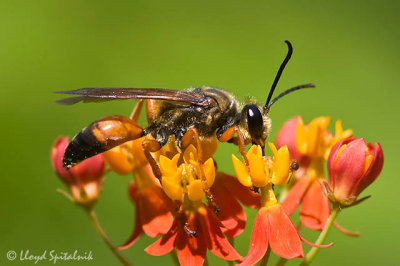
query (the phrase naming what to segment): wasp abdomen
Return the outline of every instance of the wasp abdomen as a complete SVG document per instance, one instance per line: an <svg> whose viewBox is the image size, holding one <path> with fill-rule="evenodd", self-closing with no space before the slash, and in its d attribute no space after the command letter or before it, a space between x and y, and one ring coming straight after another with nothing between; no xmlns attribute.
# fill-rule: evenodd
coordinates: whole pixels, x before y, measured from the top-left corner
<svg viewBox="0 0 400 266"><path fill-rule="evenodd" d="M126 117L116 115L114 116L109 116L96 121L86 127L75 136L68 145L64 154L63 163L64 167L69 168L86 159L108 150L127 141L136 139L142 136L142 128L139 126L132 120Z"/></svg>

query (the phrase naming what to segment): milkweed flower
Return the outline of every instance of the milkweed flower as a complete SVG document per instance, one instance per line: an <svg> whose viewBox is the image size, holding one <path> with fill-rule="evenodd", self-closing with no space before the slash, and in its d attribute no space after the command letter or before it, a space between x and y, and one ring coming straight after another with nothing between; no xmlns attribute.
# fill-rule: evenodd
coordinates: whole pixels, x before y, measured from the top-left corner
<svg viewBox="0 0 400 266"><path fill-rule="evenodd" d="M144 154L142 144L145 139L145 137L125 143L114 148L104 153L106 161L111 169L120 174L125 174L132 173L134 178L129 185L129 195L132 202L135 206L135 225L131 235L124 244L120 246L120 250L128 248L134 244L143 232L150 237L155 237L168 232L172 225L173 221L173 203L164 192L159 182L153 173L151 167Z"/></svg>
<svg viewBox="0 0 400 266"><path fill-rule="evenodd" d="M301 202L300 213L300 219L303 225L311 229L318 230L323 230L330 213L329 206L329 202L322 188L324 180L324 169L325 159L329 153L333 145L341 139L352 135L352 130L343 130L340 119L335 123L335 136L327 130L330 121L329 117L317 117L308 124L304 124L303 120L299 117L295 117L284 124L283 128L279 131L276 140L279 145L283 145L285 143L289 143L289 150L291 151L292 159L296 159L299 162L300 170L296 175L297 181L281 202L285 210L289 215L293 213Z"/></svg>
<svg viewBox="0 0 400 266"><path fill-rule="evenodd" d="M191 201L186 197L181 209L170 231L158 240L144 250L149 254L155 256L160 256L169 253L175 248L177 253L178 258L181 265L203 265L205 258L207 249L216 256L225 260L236 261L242 258L234 249L223 234L220 228L220 223L215 213L208 208L200 201Z"/></svg>
<svg viewBox="0 0 400 266"><path fill-rule="evenodd" d="M179 163L181 157L180 153L175 154L172 159L160 154L159 162L162 175L162 186L167 195L173 200L181 203L173 224L170 230L158 240L144 250L150 255L159 256L166 254L176 249L178 258L181 265L202 265L205 258L207 249L211 251L214 255L226 260L240 260L241 256L236 252L224 235L221 229L221 223L214 212L209 209L202 201L203 197L213 184L215 179L215 168L213 159L209 158L203 163L199 156L197 148L191 144L183 151L183 162Z"/></svg>
<svg viewBox="0 0 400 266"><path fill-rule="evenodd" d="M253 265L260 260L265 254L269 246L275 254L285 259L304 257L301 241L304 240L299 234L296 228L277 200L273 190L273 185L279 185L285 183L289 175L290 163L290 158L287 146L283 146L278 151L273 143L268 143L273 154L273 158L262 156L262 151L260 146L253 145L249 150L246 155L249 164L248 166L233 155L232 156L234 167L238 180L247 187L257 186L261 189L260 206L253 227L249 250L246 257L243 260L240 265Z"/></svg>
<svg viewBox="0 0 400 266"><path fill-rule="evenodd" d="M365 144L364 139L347 138L338 142L332 149L328 159L328 186L327 186L329 198L333 201L338 203L343 206L349 206L355 203L359 194L374 181L375 181L382 169L384 158L382 149L379 143L371 144L372 143Z"/></svg>
<svg viewBox="0 0 400 266"><path fill-rule="evenodd" d="M102 154L97 155L85 160L68 170L63 167L63 158L65 150L69 142L67 137L58 137L55 141L51 149L51 161L53 168L56 173L69 189L74 202L89 209L97 202L101 192L103 182L102 178L104 171L104 159Z"/></svg>

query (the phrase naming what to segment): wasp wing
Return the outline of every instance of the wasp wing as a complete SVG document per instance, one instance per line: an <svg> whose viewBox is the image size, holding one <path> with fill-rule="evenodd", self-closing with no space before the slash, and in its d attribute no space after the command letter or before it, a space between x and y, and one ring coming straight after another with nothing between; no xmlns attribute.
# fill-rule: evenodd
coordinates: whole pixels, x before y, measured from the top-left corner
<svg viewBox="0 0 400 266"><path fill-rule="evenodd" d="M78 96L76 97L67 98L56 101L58 103L64 105L69 105L81 102L98 102L122 99L148 99L173 101L201 106L207 106L211 104L211 100L202 93L201 89L178 90L151 88L85 88L69 91L61 91L56 93L76 95Z"/></svg>

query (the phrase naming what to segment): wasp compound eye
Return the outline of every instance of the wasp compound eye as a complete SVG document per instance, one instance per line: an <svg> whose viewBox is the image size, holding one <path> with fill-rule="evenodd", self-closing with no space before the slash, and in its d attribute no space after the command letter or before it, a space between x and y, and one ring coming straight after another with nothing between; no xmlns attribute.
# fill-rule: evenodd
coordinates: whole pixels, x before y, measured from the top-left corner
<svg viewBox="0 0 400 266"><path fill-rule="evenodd" d="M242 111L242 115L245 119L247 123L248 129L249 132L252 137L259 137L262 135L264 126L263 123L263 117L260 111L256 105L252 104L249 104L244 107Z"/></svg>

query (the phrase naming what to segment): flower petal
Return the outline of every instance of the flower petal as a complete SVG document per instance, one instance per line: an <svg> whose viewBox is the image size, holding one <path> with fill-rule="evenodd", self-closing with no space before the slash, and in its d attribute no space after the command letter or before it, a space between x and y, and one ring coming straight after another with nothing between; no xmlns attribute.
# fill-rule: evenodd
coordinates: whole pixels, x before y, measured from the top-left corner
<svg viewBox="0 0 400 266"><path fill-rule="evenodd" d="M300 217L302 224L308 228L315 230L319 230L322 231L325 226L327 220L328 220L330 212L329 209L329 202L325 194L322 192L321 185L316 179L315 181L311 183L309 188L304 197L302 203L300 210Z"/></svg>
<svg viewBox="0 0 400 266"><path fill-rule="evenodd" d="M197 201L201 200L203 195L204 195L203 184L204 183L200 180L198 179L193 181L187 186L188 196L191 201Z"/></svg>
<svg viewBox="0 0 400 266"><path fill-rule="evenodd" d="M165 235L149 246L144 251L153 256L159 256L164 255L170 252L174 249L175 240L177 235L178 225L177 221L175 221L172 226L170 230Z"/></svg>
<svg viewBox="0 0 400 266"><path fill-rule="evenodd" d="M198 213L198 217L200 224L201 230L205 237L206 244L208 249L216 256L226 260L239 260L242 258L231 245L225 237L222 232L220 228L220 223L214 212L213 212L208 208L204 207L199 209Z"/></svg>
<svg viewBox="0 0 400 266"><path fill-rule="evenodd" d="M242 162L233 154L232 155L232 159L235 172L238 179L240 183L244 186L249 187L253 186L252 180L250 174L249 174L247 166Z"/></svg>
<svg viewBox="0 0 400 266"><path fill-rule="evenodd" d="M260 206L260 194L255 193L251 191L248 187L243 186L238 180L238 179L234 177L221 172L218 172L218 179L221 179L221 181L230 193L236 197L241 203L250 208L259 208Z"/></svg>
<svg viewBox="0 0 400 266"><path fill-rule="evenodd" d="M173 217L171 211L173 209L171 201L165 194L161 188L157 186L150 186L152 187L145 188L140 191L140 199L138 199L137 205L140 211L139 216L140 217L143 230L149 237L155 237L161 234L164 234L168 232L173 222Z"/></svg>
<svg viewBox="0 0 400 266"><path fill-rule="evenodd" d="M220 211L218 215L218 218L224 226L221 229L227 237L233 238L234 237L241 234L243 232L246 222L246 214L241 206L238 202L233 193L227 189L224 185L224 179L218 177L215 183L211 188L211 192L214 197L214 200ZM240 185L238 181L234 179L241 187L248 190L248 189Z"/></svg>
<svg viewBox="0 0 400 266"><path fill-rule="evenodd" d="M289 259L294 258L299 258L304 257L304 255L300 237L296 228L288 216L285 212L280 204L276 204L268 208L267 215L269 224L268 228L270 247L275 254L283 258Z"/></svg>
<svg viewBox="0 0 400 266"><path fill-rule="evenodd" d="M215 169L214 162L213 158L209 158L208 161L207 159L203 165L203 168L206 179L207 183L206 181L207 187L205 188L210 188L213 184L215 180Z"/></svg>
<svg viewBox="0 0 400 266"><path fill-rule="evenodd" d="M176 249L179 262L181 266L196 266L203 265L206 255L207 248L203 237L204 233L200 231L197 232L198 236L196 237L188 235L185 231L181 229L178 233L178 236L176 240Z"/></svg>
<svg viewBox="0 0 400 266"><path fill-rule="evenodd" d="M259 210L255 219L253 226L250 243L249 250L245 258L239 265L243 266L248 265L253 265L262 259L268 248L268 227L267 214L268 210L265 206L259 209Z"/></svg>
<svg viewBox="0 0 400 266"><path fill-rule="evenodd" d="M282 201L281 204L287 214L290 215L296 210L302 199L310 184L310 178L306 176L305 176L299 180L290 190L286 196Z"/></svg>

